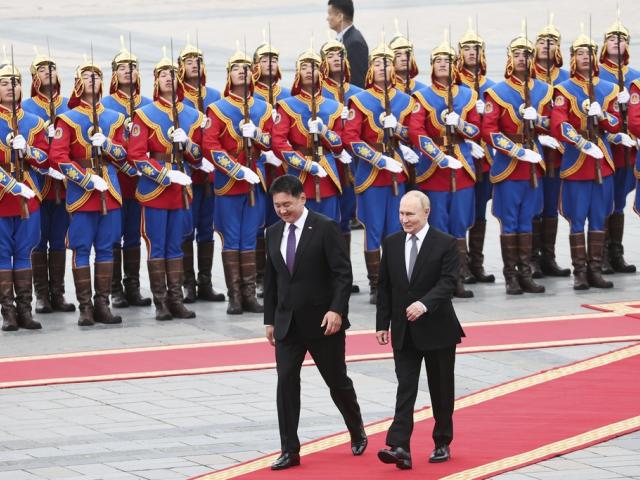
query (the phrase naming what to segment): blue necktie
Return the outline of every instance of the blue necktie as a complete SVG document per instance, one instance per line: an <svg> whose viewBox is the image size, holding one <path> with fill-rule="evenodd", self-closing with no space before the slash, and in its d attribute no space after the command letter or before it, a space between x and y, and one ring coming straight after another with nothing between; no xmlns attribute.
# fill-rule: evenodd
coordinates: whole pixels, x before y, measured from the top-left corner
<svg viewBox="0 0 640 480"><path fill-rule="evenodd" d="M286 264L291 275L294 268L296 248L296 240L295 231L296 227L295 224L290 224L289 228L289 232L287 240L286 255Z"/></svg>

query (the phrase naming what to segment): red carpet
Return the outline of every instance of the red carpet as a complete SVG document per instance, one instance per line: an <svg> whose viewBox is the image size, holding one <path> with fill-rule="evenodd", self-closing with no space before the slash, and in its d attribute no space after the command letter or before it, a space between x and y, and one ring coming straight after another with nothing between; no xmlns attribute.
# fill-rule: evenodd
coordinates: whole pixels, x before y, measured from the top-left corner
<svg viewBox="0 0 640 480"><path fill-rule="evenodd" d="M68 383L157 377L177 375L214 373L271 368L275 366L273 348L262 338L237 341L75 353L34 357L0 358L0 388L5 388ZM475 323L464 325L467 336L458 348L459 353L537 348L640 340L640 320L629 316L604 313ZM378 346L373 331L355 331L349 333L347 343L347 361L356 361L392 358L390 346ZM305 364L312 364L309 358Z"/></svg>
<svg viewBox="0 0 640 480"><path fill-rule="evenodd" d="M391 421L385 420L368 426L369 448L362 457L352 457L347 433L339 434L306 444L302 448L302 466L274 473L267 468L278 454L268 456L217 472L198 477L202 480L218 480L231 478L252 479L298 479L313 480L414 478L443 479L477 479L486 478L640 429L640 384L637 379L640 368L640 344L511 382L456 400L455 437L452 447L452 460L443 464L428 464L427 457L433 447L431 436L433 421L429 407L415 412L416 422L412 441L413 471L404 472L378 461L376 451L384 446L385 433Z"/></svg>

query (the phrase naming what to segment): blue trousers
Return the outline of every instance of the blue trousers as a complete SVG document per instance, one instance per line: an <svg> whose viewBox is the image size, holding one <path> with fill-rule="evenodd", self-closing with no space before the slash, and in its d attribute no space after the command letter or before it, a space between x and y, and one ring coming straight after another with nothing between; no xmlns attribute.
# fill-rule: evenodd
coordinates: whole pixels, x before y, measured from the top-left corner
<svg viewBox="0 0 640 480"><path fill-rule="evenodd" d="M606 218L613 212L614 202L614 181L613 176L603 177L603 182L600 186L594 180L579 181L563 180L561 188L561 214L569 221L571 233L584 233L585 225L588 219L588 231L604 231Z"/></svg>
<svg viewBox="0 0 640 480"><path fill-rule="evenodd" d="M141 244L140 226L141 222L141 212L142 208L139 202L134 199L124 199L122 206L117 212L117 214L121 227L121 237L116 239L115 246L120 246L125 249L139 247Z"/></svg>
<svg viewBox="0 0 640 480"><path fill-rule="evenodd" d="M356 196L354 187L352 185L348 187L343 187L342 193L339 200L340 206L340 227L342 233L347 234L351 232L351 220L354 216L356 211Z"/></svg>
<svg viewBox="0 0 640 480"><path fill-rule="evenodd" d="M634 210L639 216L640 214L640 181L636 181L636 190L634 206Z"/></svg>
<svg viewBox="0 0 640 480"><path fill-rule="evenodd" d="M103 216L100 212L76 212L71 215L67 238L68 247L73 250L73 266L78 268L91 265L89 260L92 246L95 252L95 262L113 262L113 245L121 235L120 217L117 210L109 210L107 214Z"/></svg>
<svg viewBox="0 0 640 480"><path fill-rule="evenodd" d="M148 259L168 259L183 258L182 244L184 239L184 227L187 222L186 218L190 218L191 212L182 208L169 210L142 206L142 214L141 233L146 243L148 254Z"/></svg>
<svg viewBox="0 0 640 480"><path fill-rule="evenodd" d="M487 203L492 198L493 186L489 179L488 171L484 173L482 181L476 183L474 188L475 192L475 220L486 220Z"/></svg>
<svg viewBox="0 0 640 480"><path fill-rule="evenodd" d="M30 213L29 219L21 219L20 216L0 217L0 270L16 270L31 269L31 253L38 243L40 234L40 210Z"/></svg>
<svg viewBox="0 0 640 480"><path fill-rule="evenodd" d="M532 232L532 222L533 218L538 211L539 201L541 197L539 192L540 186L536 189L531 188L529 180L505 180L494 185L493 195L492 212L495 217L500 221L502 234L521 233L528 233Z"/></svg>
<svg viewBox="0 0 640 480"><path fill-rule="evenodd" d="M213 241L214 237L214 212L215 196L213 192L213 185L208 185L211 195L207 196L205 189L208 186L202 185L192 185L193 193L193 200L191 206L192 228L187 240L192 242L195 238L198 243L208 243Z"/></svg>
<svg viewBox="0 0 640 480"><path fill-rule="evenodd" d="M248 194L232 195L218 195L216 199L216 206L214 213L215 225L223 240L223 250L231 250L250 251L256 249L256 241L259 231L263 228L266 196L262 190L255 188L255 205L250 207Z"/></svg>
<svg viewBox="0 0 640 480"><path fill-rule="evenodd" d="M475 221L474 215L475 209L475 194L474 187L469 187L455 192L441 191L424 191L430 199L431 209L429 216L429 224L440 230L457 238L466 238L466 232L472 226Z"/></svg>
<svg viewBox="0 0 640 480"><path fill-rule="evenodd" d="M319 202L317 202L313 199L307 198L305 206L314 212L319 213L328 217L335 221L336 223L340 224L341 218L340 203L340 199L338 195L330 197L324 198Z"/></svg>
<svg viewBox="0 0 640 480"><path fill-rule="evenodd" d="M622 213L626 205L626 199L629 193L634 189L635 183L635 178L633 168L623 168L615 170L613 177L614 185L614 213Z"/></svg>
<svg viewBox="0 0 640 480"><path fill-rule="evenodd" d="M365 229L366 244L365 248L367 251L380 249L382 241L385 237L401 230L401 226L399 218L399 208L400 200L405 191L405 184L398 184L398 196L393 196L393 190L391 186L370 187L363 192L357 195L357 218L363 225Z"/></svg>
<svg viewBox="0 0 640 480"><path fill-rule="evenodd" d="M70 220L69 214L63 201L60 205L55 205L55 201L46 200L42 202L40 210L40 240L35 249L42 252L47 252L48 249L52 251L63 251L66 249L65 240Z"/></svg>
<svg viewBox="0 0 640 480"><path fill-rule="evenodd" d="M541 184L543 196L543 209L540 215L545 218L554 218L558 217L558 212L560 195L561 180L557 174L556 176L551 178L546 176L542 178L542 184Z"/></svg>

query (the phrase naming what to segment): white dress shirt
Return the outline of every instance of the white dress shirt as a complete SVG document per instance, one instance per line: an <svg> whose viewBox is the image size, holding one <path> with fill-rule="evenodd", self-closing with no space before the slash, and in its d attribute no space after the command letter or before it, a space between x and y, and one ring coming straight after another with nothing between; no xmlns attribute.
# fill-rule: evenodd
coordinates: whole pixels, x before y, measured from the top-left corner
<svg viewBox="0 0 640 480"><path fill-rule="evenodd" d="M409 271L410 255L412 244L412 235L408 234L407 233L405 241L405 262L407 270L407 276L409 275ZM427 223L422 229L415 234L417 238L416 242L417 246L418 254L429 229L429 224ZM418 303L422 306L425 313L427 312L427 308L423 303L418 301ZM415 271L415 264L414 269Z"/></svg>
<svg viewBox="0 0 640 480"><path fill-rule="evenodd" d="M302 214L298 220L293 223L296 227L295 231L296 245L296 250L299 243L306 220L308 216L308 209L305 207ZM282 256L286 263L287 242L288 242L289 231L291 223L285 223L283 233L281 241L280 250Z"/></svg>
<svg viewBox="0 0 640 480"><path fill-rule="evenodd" d="M345 28L340 32L336 35L336 40L339 42L343 43L343 38L345 34L349 29L353 27L353 24L351 24Z"/></svg>

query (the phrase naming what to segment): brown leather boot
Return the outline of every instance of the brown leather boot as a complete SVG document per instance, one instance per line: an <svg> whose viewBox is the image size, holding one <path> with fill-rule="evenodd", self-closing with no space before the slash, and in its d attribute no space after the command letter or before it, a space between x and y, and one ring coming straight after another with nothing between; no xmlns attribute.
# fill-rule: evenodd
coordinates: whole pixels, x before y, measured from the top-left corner
<svg viewBox="0 0 640 480"><path fill-rule="evenodd" d="M129 303L125 296L122 281L122 248L119 246L114 246L113 251L113 273L112 284L110 288L112 305L115 308L129 308Z"/></svg>
<svg viewBox="0 0 640 480"><path fill-rule="evenodd" d="M188 319L196 317L196 313L188 309L184 306L182 292L182 287L184 283L183 262L183 258L176 258L174 259L166 259L167 297L169 310L174 318Z"/></svg>
<svg viewBox="0 0 640 480"><path fill-rule="evenodd" d="M113 270L114 266L113 262L96 262L94 265L94 320L96 323L111 324L118 324L122 323L122 317L117 315L113 315L109 307L109 296L113 279Z"/></svg>
<svg viewBox="0 0 640 480"><path fill-rule="evenodd" d="M486 230L486 220L477 220L473 226L469 231L469 269L478 282L485 283L491 283L495 282L495 276L492 274L487 274L484 269L483 263L484 261L483 248Z"/></svg>
<svg viewBox="0 0 640 480"><path fill-rule="evenodd" d="M370 294L369 303L374 305L377 304L377 292L380 260L381 258L381 253L379 249L375 250L365 251L364 254L368 280L369 278Z"/></svg>
<svg viewBox="0 0 640 480"><path fill-rule="evenodd" d="M94 325L94 310L92 302L92 294L91 275L90 266L74 268L72 269L76 294L76 297L79 303L79 315L78 326L90 326Z"/></svg>
<svg viewBox="0 0 640 480"><path fill-rule="evenodd" d="M197 298L201 300L212 302L221 302L225 301L225 295L214 290L212 283L212 271L214 252L214 241L210 242L197 243L198 266L197 289ZM263 263L263 272L264 270L264 261ZM262 253L264 256L264 249Z"/></svg>
<svg viewBox="0 0 640 480"><path fill-rule="evenodd" d="M351 257L351 233L343 233L343 237L347 246L347 252L350 259ZM358 285L354 283L353 282L351 290L351 293L359 293L360 289Z"/></svg>
<svg viewBox="0 0 640 480"><path fill-rule="evenodd" d="M256 272L255 251L240 251L240 258L241 284L240 286L241 296L241 302L243 311L253 313L261 313L264 311L264 307L258 301L256 297Z"/></svg>
<svg viewBox="0 0 640 480"><path fill-rule="evenodd" d="M540 264L541 260L542 240L542 218L534 218L532 221L532 243L531 258L529 263L532 273L532 279L538 279L543 278L544 274Z"/></svg>
<svg viewBox="0 0 640 480"><path fill-rule="evenodd" d="M151 305L151 299L147 297L142 297L140 290L140 269L141 257L140 246L136 247L123 249L123 262L124 278L123 280L125 296L129 305L145 307Z"/></svg>
<svg viewBox="0 0 640 480"><path fill-rule="evenodd" d="M2 326L2 331L18 331L17 315L17 311L14 302L13 270L0 270L0 304L3 321Z"/></svg>
<svg viewBox="0 0 640 480"><path fill-rule="evenodd" d="M532 277L531 261L530 263L532 248L532 233L517 233L518 241L518 281L522 290L526 293L545 293L545 287L536 283Z"/></svg>
<svg viewBox="0 0 640 480"><path fill-rule="evenodd" d="M66 250L60 251L49 251L48 260L49 273L50 291L51 305L54 311L63 312L74 312L76 308L74 304L67 302L64 295L65 293L64 281L66 269Z"/></svg>
<svg viewBox="0 0 640 480"><path fill-rule="evenodd" d="M241 291L240 284L241 286L240 253L238 250L222 250L222 256L223 266L227 288L228 305L227 314L234 315L243 313L242 304Z"/></svg>
<svg viewBox="0 0 640 480"><path fill-rule="evenodd" d="M31 254L31 259L33 275L33 285L36 297L36 312L41 314L52 313L53 309L50 298L48 266L47 255L47 251L41 251L33 250Z"/></svg>
<svg viewBox="0 0 640 480"><path fill-rule="evenodd" d="M264 274L266 262L265 241L265 236L261 236L256 238L256 284L257 298L263 298L264 282Z"/></svg>
<svg viewBox="0 0 640 480"><path fill-rule="evenodd" d="M153 295L153 300L156 310L155 319L161 321L172 320L173 318L169 310L167 298L166 267L165 259L152 259L147 261L148 271L150 283L150 287Z"/></svg>
<svg viewBox="0 0 640 480"><path fill-rule="evenodd" d="M193 240L188 240L183 243L182 249L183 251L183 259L182 274L184 279L183 288L184 294L183 299L183 303L191 304L196 302L197 295L196 290L196 279L194 265L194 251Z"/></svg>
<svg viewBox="0 0 640 480"><path fill-rule="evenodd" d="M518 241L517 234L500 234L501 250L503 261L503 273L505 280L506 293L509 295L518 295L523 294L523 292L518 281L517 269L518 255Z"/></svg>
<svg viewBox="0 0 640 480"><path fill-rule="evenodd" d="M605 236L605 232L599 231L588 231L588 251L587 274L588 284L593 287L609 289L613 287L613 283L602 278L602 262Z"/></svg>
<svg viewBox="0 0 640 480"><path fill-rule="evenodd" d="M611 266L615 272L622 273L636 273L636 266L626 262L624 258L624 247L622 243L624 228L624 213L613 213L609 218L609 259Z"/></svg>
<svg viewBox="0 0 640 480"><path fill-rule="evenodd" d="M466 238L457 238L456 241L459 256L460 270L456 287L453 295L458 298L472 298L474 295L472 291L464 289L464 279L471 275L468 266L469 258L467 252ZM475 277L474 282L475 284Z"/></svg>
<svg viewBox="0 0 640 480"><path fill-rule="evenodd" d="M610 238L609 226L610 218L609 216L605 221L605 233L603 249L602 258L602 262L601 273L607 275L616 273L610 263L610 256L609 252Z"/></svg>
<svg viewBox="0 0 640 480"><path fill-rule="evenodd" d="M585 233L578 233L569 235L572 263L574 268L573 273L574 277L573 290L585 290L590 288L587 277L587 261L586 250Z"/></svg>
<svg viewBox="0 0 640 480"><path fill-rule="evenodd" d="M42 325L33 319L32 312L32 292L33 288L32 281L32 269L23 269L21 270L14 270L14 284L17 313L17 323L20 328L32 330L41 329Z"/></svg>
<svg viewBox="0 0 640 480"><path fill-rule="evenodd" d="M544 275L555 277L566 277L570 275L570 269L559 267L556 261L555 251L555 247L558 225L558 217L553 217L551 218L542 218L542 242L540 262L540 266Z"/></svg>

